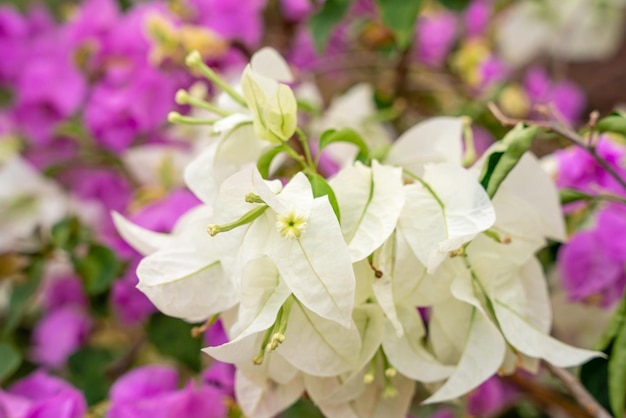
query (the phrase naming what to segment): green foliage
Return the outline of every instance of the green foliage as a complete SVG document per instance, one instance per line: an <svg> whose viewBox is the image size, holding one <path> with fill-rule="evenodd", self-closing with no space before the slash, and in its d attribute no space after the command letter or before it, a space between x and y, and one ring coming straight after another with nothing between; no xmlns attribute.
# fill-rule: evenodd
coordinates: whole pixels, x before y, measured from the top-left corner
<svg viewBox="0 0 626 418"><path fill-rule="evenodd" d="M89 405L94 405L106 398L114 377L109 375L108 371L116 358L114 353L109 349L98 347L87 347L79 350L69 357L68 362L68 368L70 372L69 380L83 391Z"/></svg>
<svg viewBox="0 0 626 418"><path fill-rule="evenodd" d="M323 416L320 412L310 400L306 399L300 399L284 412L281 416L283 418L298 418L302 417L313 418L323 418Z"/></svg>
<svg viewBox="0 0 626 418"><path fill-rule="evenodd" d="M529 148L537 132L538 128L534 127L527 127L522 124L518 124L504 137L500 143L487 158L480 182L487 192L490 197L494 196L498 188L507 175L511 172L523 155Z"/></svg>
<svg viewBox="0 0 626 418"><path fill-rule="evenodd" d="M471 2L471 0L437 0L441 5L451 10L457 11L461 11L467 8Z"/></svg>
<svg viewBox="0 0 626 418"><path fill-rule="evenodd" d="M201 365L200 358L201 354L202 342L201 338L193 338L191 334L192 325L178 319L166 316L161 314L152 315L147 325L147 333L149 341L163 354L174 358L195 371L200 371Z"/></svg>
<svg viewBox="0 0 626 418"><path fill-rule="evenodd" d="M596 345L595 349L602 350L609 355L608 361L604 359L594 359L582 366L580 377L582 383L599 402L608 409L612 410L615 416L620 417L624 416L626 401L626 299L623 299L620 306L613 315L603 335Z"/></svg>
<svg viewBox="0 0 626 418"><path fill-rule="evenodd" d="M323 177L317 174L309 174L308 177L312 187L313 194L315 197L328 196L328 199L338 220L341 221L340 209L339 208L335 193L332 188Z"/></svg>
<svg viewBox="0 0 626 418"><path fill-rule="evenodd" d="M335 26L342 20L348 10L352 0L327 0L324 4L321 10L310 19L310 28L315 46L318 52L323 52Z"/></svg>
<svg viewBox="0 0 626 418"><path fill-rule="evenodd" d="M600 133L608 132L612 132L617 133L623 136L626 136L626 115L623 113L614 112L606 117L598 121L596 128Z"/></svg>
<svg viewBox="0 0 626 418"><path fill-rule="evenodd" d="M270 166L274 158L280 153L285 151L285 147L283 145L279 145L268 150L263 154L262 154L257 162L257 167L260 173L263 178L269 178L269 172Z"/></svg>
<svg viewBox="0 0 626 418"><path fill-rule="evenodd" d="M11 376L19 367L22 362L22 356L20 352L11 344L7 342L0 342L0 382Z"/></svg>
<svg viewBox="0 0 626 418"><path fill-rule="evenodd" d="M81 244L87 242L90 238L90 231L82 225L78 219L74 217L70 218L64 219L53 226L51 232L52 240L54 245L59 248L69 252L73 251L77 247Z"/></svg>
<svg viewBox="0 0 626 418"><path fill-rule="evenodd" d="M359 149L359 153L357 156L357 160L362 161L366 161L369 157L369 149L362 137L355 130L348 128L338 130L332 129L323 132L319 141L319 151L321 152L324 148L333 143L340 142L350 143L354 145Z"/></svg>
<svg viewBox="0 0 626 418"><path fill-rule="evenodd" d="M13 287L9 301L8 311L5 319L4 330L4 335L11 333L19 324L22 318L25 313L32 298L38 289L43 274L45 262L43 258L39 257L33 257L24 273L24 281L18 283Z"/></svg>
<svg viewBox="0 0 626 418"><path fill-rule="evenodd" d="M120 275L122 265L114 252L110 249L104 246L92 243L84 256L80 257L76 255L71 256L77 273L83 280L86 292L90 295L96 295L107 291L110 287L114 279Z"/></svg>
<svg viewBox="0 0 626 418"><path fill-rule="evenodd" d="M608 380L608 363L607 359L601 358L594 358L581 367L579 377L583 385L589 392L606 410L610 410Z"/></svg>
<svg viewBox="0 0 626 418"><path fill-rule="evenodd" d="M621 326L613 343L611 354L608 361L608 390L611 408L616 417L623 417L625 412L626 392L626 322L622 321Z"/></svg>
<svg viewBox="0 0 626 418"><path fill-rule="evenodd" d="M415 23L423 2L420 0L375 0L383 22L394 34L398 45L401 50L406 49L411 43L415 29Z"/></svg>
<svg viewBox="0 0 626 418"><path fill-rule="evenodd" d="M563 205L583 200L593 200L595 197L586 193L577 190L564 188L566 189L560 189L559 193L561 204Z"/></svg>

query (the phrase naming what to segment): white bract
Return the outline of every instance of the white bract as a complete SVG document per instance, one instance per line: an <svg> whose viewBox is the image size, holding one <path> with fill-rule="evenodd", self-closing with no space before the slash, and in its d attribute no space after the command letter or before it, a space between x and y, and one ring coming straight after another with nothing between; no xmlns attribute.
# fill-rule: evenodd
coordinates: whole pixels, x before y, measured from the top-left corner
<svg viewBox="0 0 626 418"><path fill-rule="evenodd" d="M48 229L55 223L67 215L70 207L69 200L58 185L51 180L45 178L25 161L16 155L0 163L0 216L0 226L2 230L0 237L0 253L27 248L37 227Z"/></svg>
<svg viewBox="0 0 626 418"><path fill-rule="evenodd" d="M534 254L550 239L565 238L556 189L533 155L524 155L491 199L479 181L484 159L471 168L463 167L462 118L434 118L410 128L385 152L363 152L359 163L340 158L342 169L326 182L319 176L312 158L295 158L289 140L296 130L296 104L289 86L279 83L293 81L286 63L271 49L255 54L242 79L243 98L215 126L222 136L186 167L185 181L204 204L181 218L171 234L159 234L142 229L118 215L113 216L121 235L146 256L138 267L139 287L164 313L197 322L219 313L230 341L203 350L218 360L236 364L236 393L243 412L252 417L272 417L297 400L305 391L328 417L406 417L417 380L436 389L426 402L439 402L465 395L497 372L513 372L518 365L533 372L540 358L560 366L574 366L598 354L565 345L549 336L551 317L545 280ZM287 181L264 179L255 163L271 143L279 153L289 151L297 165L286 167ZM372 108L355 109L356 119L338 112L340 101L323 121L366 135L361 120L374 112ZM364 100L362 88L349 94ZM365 146L353 138L349 142Z"/></svg>
<svg viewBox="0 0 626 418"><path fill-rule="evenodd" d="M500 52L507 61L516 66L523 66L542 53L548 53L559 58L575 60L604 59L616 52L620 44L624 21L623 12L626 5L622 0L594 1L584 0L555 0L541 1L526 0L516 3L508 9L497 30Z"/></svg>

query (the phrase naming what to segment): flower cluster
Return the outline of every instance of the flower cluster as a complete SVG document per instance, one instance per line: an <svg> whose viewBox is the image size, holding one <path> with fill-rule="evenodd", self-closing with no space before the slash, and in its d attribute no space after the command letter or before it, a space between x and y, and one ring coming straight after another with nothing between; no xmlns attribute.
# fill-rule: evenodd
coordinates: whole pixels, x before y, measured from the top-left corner
<svg viewBox="0 0 626 418"><path fill-rule="evenodd" d="M0 417L239 417L302 416L314 405L328 417L494 416L533 399L515 388L545 384L534 372L588 361L581 376L604 361L600 353L571 347L550 336L552 313L548 300L561 290L543 276L556 272L569 299L602 306L606 319L626 288L626 248L619 238L625 231L624 113L591 117L579 135L575 128L596 93L571 83L568 60L595 58L615 50L623 0L500 3L492 0L452 1L173 0L61 2L50 6L0 5L0 232ZM624 302L597 348L608 352L612 407L619 416L626 322L621 323ZM577 145L538 162L551 147L532 138L572 137ZM554 336L582 346L593 344L563 332L556 302ZM554 177L543 173L551 159ZM558 62L536 58L546 53Z"/></svg>
<svg viewBox="0 0 626 418"><path fill-rule="evenodd" d="M338 160L341 170L325 180L320 174L306 138L297 124L295 95L286 83L294 81L288 67L274 50L264 48L253 56L241 79L242 94L224 84L224 93L239 105L216 119L192 119L212 125L219 137L185 168L186 183L204 203L182 217L169 235L146 230L116 214L116 226L130 244L147 256L138 265L139 287L163 313L195 322L222 318L230 341L203 350L215 359L236 365L235 393L243 412L254 417L272 417L306 392L326 416L404 416L412 399L416 381L429 385L434 393L424 401L430 403L452 399L467 393L496 373L512 373L517 367L536 372L539 358L560 366L580 364L598 353L568 346L548 336L551 320L546 283L535 254L549 239L562 240L565 235L556 188L535 157L525 153L493 187L488 176L491 155L530 132L521 126L473 165L463 154L463 131L469 136L466 120L448 117L430 119L412 127L391 144L375 150L354 129L328 129L320 136L318 149L349 142L359 150ZM301 168L282 181L267 179L276 156L293 159ZM191 67L209 72L195 53L186 60ZM288 141L295 135L299 138L298 148Z"/></svg>

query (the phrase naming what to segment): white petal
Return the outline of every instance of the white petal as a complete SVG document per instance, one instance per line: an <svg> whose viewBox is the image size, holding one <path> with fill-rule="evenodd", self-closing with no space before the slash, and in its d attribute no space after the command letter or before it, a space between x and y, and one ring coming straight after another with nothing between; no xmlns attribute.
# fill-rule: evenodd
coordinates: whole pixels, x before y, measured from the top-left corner
<svg viewBox="0 0 626 418"><path fill-rule="evenodd" d="M368 256L386 240L394 229L404 203L404 194L401 169L381 165L375 160L371 169L357 162L355 166L342 170L330 183L336 195L342 217L341 227L348 245L353 263Z"/></svg>
<svg viewBox="0 0 626 418"><path fill-rule="evenodd" d="M254 53L251 59L250 65L253 71L269 78L279 81L287 83L293 82L293 76L288 64L280 54L274 49L270 47L264 47Z"/></svg>
<svg viewBox="0 0 626 418"><path fill-rule="evenodd" d="M281 279L274 263L268 257L262 257L248 262L243 270L243 279L242 283L238 319L236 325L232 332L238 339L267 329L274 324L278 312L285 301L291 293L288 288Z"/></svg>
<svg viewBox="0 0 626 418"><path fill-rule="evenodd" d="M112 218L118 232L126 242L139 252L144 255L152 254L160 248L167 246L172 240L172 236L168 234L158 233L141 227L131 222L117 212L111 212Z"/></svg>
<svg viewBox="0 0 626 418"><path fill-rule="evenodd" d="M420 184L406 185L406 202L399 221L399 226L415 254L427 267L429 273L434 272L438 266L446 257L449 251L456 249L493 225L495 218L495 212L487 194L471 173L461 167L447 163L426 166L423 180L429 185L432 193Z"/></svg>
<svg viewBox="0 0 626 418"><path fill-rule="evenodd" d="M208 147L186 166L184 173L185 182L188 188L201 200L205 203L211 205L214 201L218 191L219 186L214 179L214 166L215 156L219 145L215 143Z"/></svg>
<svg viewBox="0 0 626 418"><path fill-rule="evenodd" d="M454 368L440 363L422 344L421 340L425 333L422 321L416 309L411 307L397 307L400 321L404 327L403 337L398 337L395 329L388 321L385 328L385 337L383 341L383 348L391 364L404 375L422 382L435 382L446 378L453 372Z"/></svg>
<svg viewBox="0 0 626 418"><path fill-rule="evenodd" d="M470 318L470 324L462 356L454 372L441 388L423 402L427 404L453 399L462 395L477 387L491 376L496 373L504 358L505 350L505 342L497 328L480 310L473 308Z"/></svg>
<svg viewBox="0 0 626 418"><path fill-rule="evenodd" d="M295 300L292 306L284 341L277 350L288 362L306 373L316 376L333 376L353 369L359 359L354 354L359 352L361 347L360 335L354 323L350 328L346 328L333 321L323 318L308 310Z"/></svg>
<svg viewBox="0 0 626 418"><path fill-rule="evenodd" d="M193 322L204 320L213 314L221 312L231 307L237 303L238 299L230 281L226 278L218 260L208 260L204 254L200 254L193 248L180 247L160 250L143 259L136 270L139 280L138 288L147 295L159 310L167 315L184 319Z"/></svg>
<svg viewBox="0 0 626 418"><path fill-rule="evenodd" d="M463 124L461 118L447 117L435 117L417 124L400 136L394 143L385 159L384 163L403 167L418 175L422 175L424 165L428 163L439 163L448 162L460 166L462 162L462 134Z"/></svg>
<svg viewBox="0 0 626 418"><path fill-rule="evenodd" d="M508 342L521 352L532 357L542 358L555 365L561 367L569 367L581 364L594 357L601 357L602 353L573 347L556 340L527 322L521 315L505 304L496 300L494 304L496 315L502 331Z"/></svg>
<svg viewBox="0 0 626 418"><path fill-rule="evenodd" d="M227 132L232 130L236 127L240 125L252 122L252 118L251 114L238 113L234 113L230 115L221 119L214 124L213 125L213 131L216 133L222 133Z"/></svg>
<svg viewBox="0 0 626 418"><path fill-rule="evenodd" d="M566 237L565 227L561 209L558 191L554 182L544 170L535 156L530 153L526 153L507 177L496 194L512 194L526 201L539 216L541 235L560 241L565 241ZM497 205L497 199L494 199L494 205Z"/></svg>
<svg viewBox="0 0 626 418"><path fill-rule="evenodd" d="M366 304L355 309L354 316L355 323L361 336L362 343L358 361L353 371L341 375L324 378L309 376L305 376L305 383L307 391L316 404L324 403L333 404L345 403L359 396L365 388L364 375L369 369L369 363L379 348L383 338L384 328L384 316L379 307L374 304Z"/></svg>
<svg viewBox="0 0 626 418"><path fill-rule="evenodd" d="M395 329L398 337L401 337L404 331L397 314L396 309L394 293L394 283L396 279L395 268L395 245L396 241L394 235L374 254L374 264L376 268L383 272L382 277L375 279L372 284L372 288L379 304L388 319Z"/></svg>
<svg viewBox="0 0 626 418"><path fill-rule="evenodd" d="M268 254L276 264L285 282L296 297L310 310L323 317L336 322L346 327L350 327L355 294L355 278L347 247L343 239L338 222L326 196L313 200L313 202L307 228L299 239L288 239L277 233L268 238Z"/></svg>
<svg viewBox="0 0 626 418"><path fill-rule="evenodd" d="M298 214L307 217L309 216L314 199L310 182L302 172L298 172L289 182L276 197L281 203L283 208L294 210ZM277 207L272 207L276 212L280 214L281 206Z"/></svg>
<svg viewBox="0 0 626 418"><path fill-rule="evenodd" d="M235 391L237 402L246 416L258 418L272 418L285 409L300 398L304 389L302 378L298 375L290 382L286 384L277 384L268 379L262 381L258 379L251 379L238 369L235 375Z"/></svg>
<svg viewBox="0 0 626 418"><path fill-rule="evenodd" d="M250 211L261 204L255 203L248 203L245 199L247 194L251 193L255 193L261 197L266 203L277 204L275 193L282 186L278 180L270 182L263 180L254 165L247 165L224 181L221 186L218 197L215 204L215 212L216 218L215 223L219 224L232 222L237 220Z"/></svg>

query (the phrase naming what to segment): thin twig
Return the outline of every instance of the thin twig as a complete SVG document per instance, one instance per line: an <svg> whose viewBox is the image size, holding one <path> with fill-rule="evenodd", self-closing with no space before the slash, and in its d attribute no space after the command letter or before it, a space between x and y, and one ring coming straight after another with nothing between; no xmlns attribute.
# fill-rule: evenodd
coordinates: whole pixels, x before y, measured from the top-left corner
<svg viewBox="0 0 626 418"><path fill-rule="evenodd" d="M535 403L543 409L553 408L557 408L567 416L573 418L595 418L587 410L573 403L558 392L539 384L532 379L524 377L518 374L514 374L507 376L502 376L503 380L511 384L525 394Z"/></svg>
<svg viewBox="0 0 626 418"><path fill-rule="evenodd" d="M626 182L612 166L598 154L595 147L587 145L585 139L568 127L562 125L551 121L540 121L519 119L510 117L504 114L493 102L489 102L488 107L494 116L504 125L514 126L519 123L524 123L528 125L535 126L549 130L561 136L570 142L586 151L610 176L614 178L617 183L626 191Z"/></svg>
<svg viewBox="0 0 626 418"><path fill-rule="evenodd" d="M555 366L547 362L543 362L544 365L554 377L558 379L583 408L587 411L595 418L610 418L612 417L595 399L584 387L578 379L566 370Z"/></svg>

